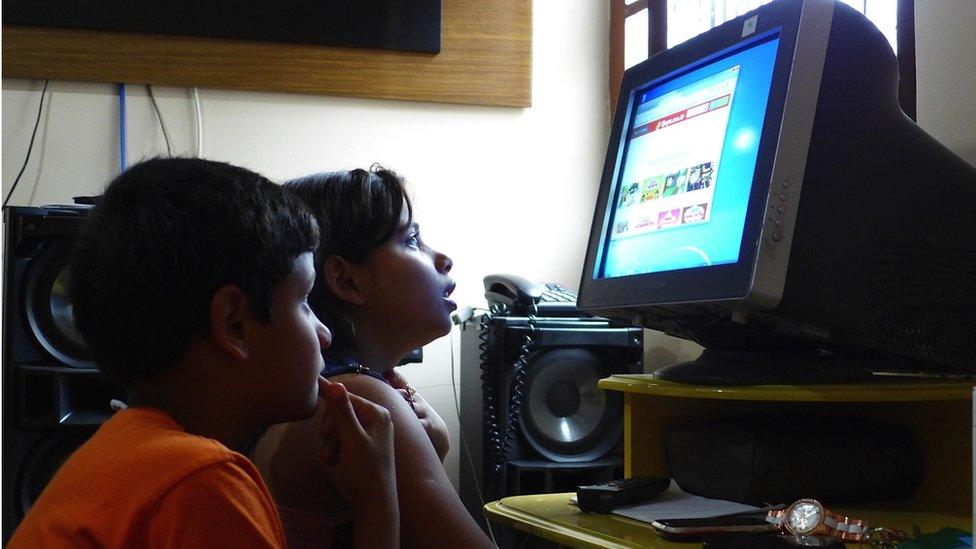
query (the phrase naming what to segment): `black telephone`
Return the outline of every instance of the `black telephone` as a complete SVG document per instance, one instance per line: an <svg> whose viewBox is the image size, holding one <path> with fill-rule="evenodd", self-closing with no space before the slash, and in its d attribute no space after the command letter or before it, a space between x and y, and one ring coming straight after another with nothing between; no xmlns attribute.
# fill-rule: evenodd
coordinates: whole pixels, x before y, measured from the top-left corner
<svg viewBox="0 0 976 549"><path fill-rule="evenodd" d="M490 308L496 308L508 314L520 315L553 316L557 317L568 316L581 316L576 304L578 294L555 283L542 284L533 282L521 276L506 274L495 274L484 277L485 295Z"/></svg>

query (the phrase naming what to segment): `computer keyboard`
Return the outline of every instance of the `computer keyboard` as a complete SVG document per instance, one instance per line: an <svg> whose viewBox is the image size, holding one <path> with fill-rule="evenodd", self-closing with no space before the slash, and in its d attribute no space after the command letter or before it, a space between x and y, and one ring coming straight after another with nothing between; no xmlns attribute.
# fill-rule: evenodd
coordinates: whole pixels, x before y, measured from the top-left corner
<svg viewBox="0 0 976 549"><path fill-rule="evenodd" d="M542 291L542 295L540 300L537 304L537 316L577 316L579 312L576 305L577 301L577 293L562 286L556 283L546 283Z"/></svg>

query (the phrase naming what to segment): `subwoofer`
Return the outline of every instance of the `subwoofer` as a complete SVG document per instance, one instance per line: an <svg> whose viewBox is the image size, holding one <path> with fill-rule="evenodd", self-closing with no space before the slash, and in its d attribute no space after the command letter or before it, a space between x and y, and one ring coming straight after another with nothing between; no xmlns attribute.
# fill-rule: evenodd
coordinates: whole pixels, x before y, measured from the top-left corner
<svg viewBox="0 0 976 549"><path fill-rule="evenodd" d="M460 397L462 441L460 487L461 497L470 513L483 525L482 503L510 495L575 491L577 485L601 482L624 476L621 454L623 415L623 403L619 393L598 389L597 380L611 375L642 372L643 332L639 328L620 326L602 318L542 317L487 315L462 325ZM466 462L469 455L474 467Z"/></svg>
<svg viewBox="0 0 976 549"><path fill-rule="evenodd" d="M67 457L90 436L111 413L110 399L120 397L121 392L102 377L73 322L72 308L67 291L70 278L69 266L75 239L87 214L87 208L79 206L52 206L48 207L9 207L4 212L3 364L3 538L5 542L47 483Z"/></svg>

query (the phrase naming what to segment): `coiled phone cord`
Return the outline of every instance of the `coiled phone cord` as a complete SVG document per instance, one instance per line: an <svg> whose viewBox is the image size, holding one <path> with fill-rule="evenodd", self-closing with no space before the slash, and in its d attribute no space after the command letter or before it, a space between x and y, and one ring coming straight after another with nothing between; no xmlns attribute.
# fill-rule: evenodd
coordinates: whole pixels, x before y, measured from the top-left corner
<svg viewBox="0 0 976 549"><path fill-rule="evenodd" d="M480 325L479 342L484 421L490 451L489 460L491 471L500 475L504 469L509 451L514 440L520 414L526 377L526 367L533 344L533 336L536 330L536 317L532 314L527 316L528 332L523 338L518 357L513 365L514 375L512 391L509 399L507 423L503 434L500 426L495 379L488 367L490 342L490 323L494 315L508 315L508 308L499 304L493 304L488 312L483 314Z"/></svg>

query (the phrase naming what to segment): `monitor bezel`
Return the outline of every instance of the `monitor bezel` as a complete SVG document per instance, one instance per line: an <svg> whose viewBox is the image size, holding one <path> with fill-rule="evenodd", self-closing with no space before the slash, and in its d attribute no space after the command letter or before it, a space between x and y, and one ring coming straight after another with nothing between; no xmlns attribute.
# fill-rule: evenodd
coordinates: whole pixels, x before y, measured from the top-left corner
<svg viewBox="0 0 976 549"><path fill-rule="evenodd" d="M805 160L829 33L832 4L827 0L776 1L728 22L682 44L658 54L625 72L611 133L579 291L579 308L595 312L682 303L719 304L754 301L755 306L773 308L781 299L789 253L789 242L805 165ZM738 263L608 278L596 278L607 241L608 208L617 185L625 146L622 142L631 121L635 98L641 92L756 44L777 32L779 41L748 204ZM792 191L778 192L771 183L789 180ZM764 223L767 217L780 219L775 231ZM757 265L763 265L761 276L755 277ZM790 156L792 161L782 161L783 156Z"/></svg>

